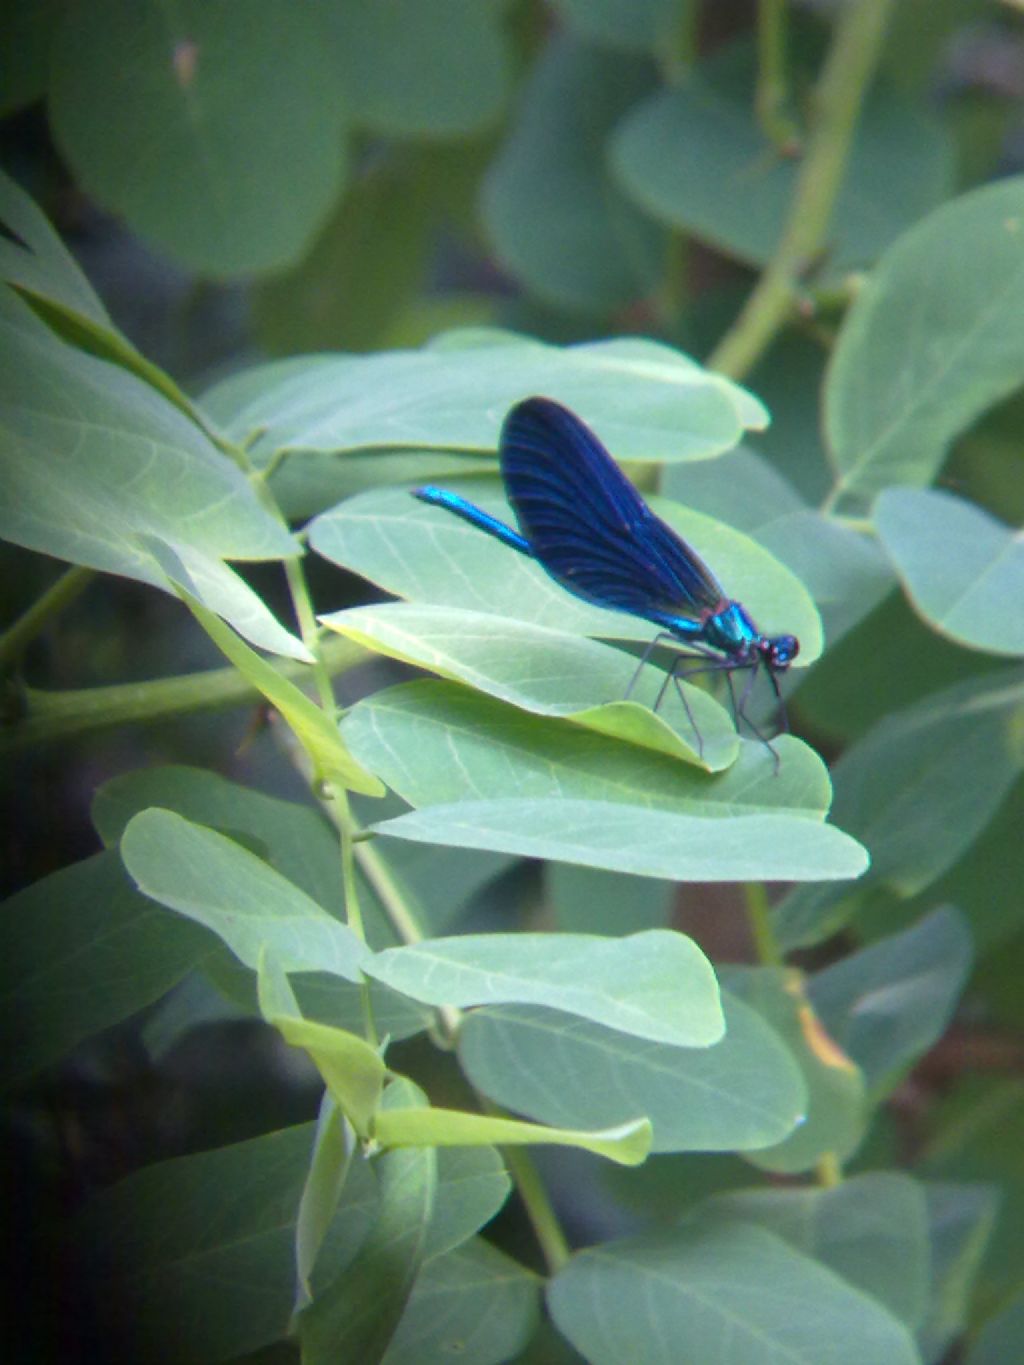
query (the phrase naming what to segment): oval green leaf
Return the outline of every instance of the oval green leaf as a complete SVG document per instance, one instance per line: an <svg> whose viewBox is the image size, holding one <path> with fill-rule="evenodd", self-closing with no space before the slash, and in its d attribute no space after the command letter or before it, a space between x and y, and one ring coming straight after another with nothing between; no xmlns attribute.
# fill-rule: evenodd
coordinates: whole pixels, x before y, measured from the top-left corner
<svg viewBox="0 0 1024 1365"><path fill-rule="evenodd" d="M125 217L134 229L196 271L223 277L286 266L299 258L342 187L346 109L334 53L318 6L295 6L288 0L248 0L243 42L235 9L198 0L181 0L171 9L155 0L93 0L87 9L65 9L54 38L48 108L55 136L83 186L105 207Z"/></svg>
<svg viewBox="0 0 1024 1365"><path fill-rule="evenodd" d="M610 1126L640 1112L647 1115L653 1126L652 1152L746 1151L782 1140L804 1116L807 1092L795 1061L774 1030L740 1000L724 991L721 996L726 1029L723 1039L707 1048L673 1047L644 1041L556 1011L529 1006L504 1006L475 1010L465 1018L459 1040L459 1060L474 1086L501 1105L543 1123L580 1128Z"/></svg>
<svg viewBox="0 0 1024 1365"><path fill-rule="evenodd" d="M674 1229L592 1247L576 1254L550 1284L547 1301L557 1326L592 1365L614 1365L641 1360L647 1365L679 1365L680 1361L742 1365L822 1365L824 1339L829 1365L921 1365L911 1334L879 1302L765 1230L749 1224L726 1225L690 1219Z"/></svg>
<svg viewBox="0 0 1024 1365"><path fill-rule="evenodd" d="M504 1003L524 1003L550 1007L597 1022L613 1031L677 1046L705 1047L721 1039L724 1027L716 979L708 961L692 939L672 930L656 929L622 937L555 933L483 934L441 938L381 952L364 969L375 979L426 1004L464 1007Z"/></svg>
<svg viewBox="0 0 1024 1365"><path fill-rule="evenodd" d="M1024 534L999 522L983 510L944 490L889 488L877 500L872 518L914 608L933 629L969 647L1001 655L1024 656L1024 613L1011 607L1024 601Z"/></svg>
<svg viewBox="0 0 1024 1365"><path fill-rule="evenodd" d="M769 417L761 404L743 388L705 370L683 353L663 344L640 338L613 338L561 348L510 333L489 334L486 344L468 344L475 334L448 333L422 349L358 357L322 356L276 363L228 380L206 398L210 409L238 441L249 444L257 461L279 450L335 452L375 448L415 448L494 452L503 416L515 401L541 393L566 404L579 414L620 459L702 460L735 445L745 428L766 426Z"/></svg>
<svg viewBox="0 0 1024 1365"><path fill-rule="evenodd" d="M772 741L781 759L777 769L772 755L760 741L742 741L737 761L724 771L710 775L649 748L554 719L524 715L521 710L447 681L423 680L381 691L357 704L344 718L341 731L353 752L413 807L499 797L581 798L709 816L732 816L770 810L823 819L831 802L831 785L824 763L810 748L786 734Z"/></svg>
<svg viewBox="0 0 1024 1365"><path fill-rule="evenodd" d="M1024 177L1014 177L977 189L944 205L908 231L879 262L846 318L827 374L824 427L838 475L834 498L848 493L863 503L890 484L927 484L940 468L952 440L979 415L1020 386L1024 370Z"/></svg>
<svg viewBox="0 0 1024 1365"><path fill-rule="evenodd" d="M234 841L171 812L155 808L132 817L121 840L123 860L141 892L213 930L246 966L257 970L263 945L271 949L285 970L330 972L357 983L362 981L361 966L372 955L355 934L267 864Z"/></svg>
<svg viewBox="0 0 1024 1365"><path fill-rule="evenodd" d="M399 839L515 853L521 856L547 858L653 877L692 881L804 880L815 881L858 877L867 869L868 857L862 846L835 827L799 816L760 813L727 820L632 808L593 800L516 800L467 801L415 811L372 827L377 833Z"/></svg>

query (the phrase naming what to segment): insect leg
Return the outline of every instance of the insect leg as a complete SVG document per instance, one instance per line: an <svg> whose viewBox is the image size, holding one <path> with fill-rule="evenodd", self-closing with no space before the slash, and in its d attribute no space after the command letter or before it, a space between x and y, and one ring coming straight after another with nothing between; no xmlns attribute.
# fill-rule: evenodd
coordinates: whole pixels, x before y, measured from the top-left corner
<svg viewBox="0 0 1024 1365"><path fill-rule="evenodd" d="M720 671L725 666L723 661L710 650L694 644L691 652L680 650L659 691L654 707L655 713L660 706L670 683L674 685L696 739L699 757L703 758L704 744L702 734L696 722L682 685L683 681L700 674ZM683 668L686 659L707 660L697 667Z"/></svg>
<svg viewBox="0 0 1024 1365"><path fill-rule="evenodd" d="M749 664L750 674L741 694L737 710L737 729L741 718L745 723L752 734L766 747L773 757L775 775L777 775L780 767L780 757L772 743L746 713L746 706L759 671L759 663ZM778 695L778 685L774 675L769 669L769 676ZM733 683L730 676L730 688Z"/></svg>
<svg viewBox="0 0 1024 1365"><path fill-rule="evenodd" d="M675 639L669 632L663 631L655 635L643 651L638 665L625 692L623 700L629 700L639 677L643 669L656 649L663 641ZM654 710L660 705L661 693Z"/></svg>

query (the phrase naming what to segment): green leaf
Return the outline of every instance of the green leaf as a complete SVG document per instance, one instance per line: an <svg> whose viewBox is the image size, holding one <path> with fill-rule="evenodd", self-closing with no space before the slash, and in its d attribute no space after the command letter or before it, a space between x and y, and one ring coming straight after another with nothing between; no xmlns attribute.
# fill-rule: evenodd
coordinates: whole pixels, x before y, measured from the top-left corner
<svg viewBox="0 0 1024 1365"><path fill-rule="evenodd" d="M341 77L355 119L374 132L394 137L466 135L490 124L497 118L506 98L510 75L508 54L496 7L473 0L435 0L426 8L417 0L346 0L345 5L322 5L333 29Z"/></svg>
<svg viewBox="0 0 1024 1365"><path fill-rule="evenodd" d="M537 1323L538 1284L536 1276L479 1237L447 1255L430 1261L419 1275L409 1303L383 1359L383 1365L423 1365L429 1361L457 1359L460 1365L495 1365L508 1360L527 1343Z"/></svg>
<svg viewBox="0 0 1024 1365"><path fill-rule="evenodd" d="M647 212L672 227L691 233L756 268L767 264L778 245L792 201L801 162L778 152L768 141L756 117L753 94L756 60L753 44L743 41L699 63L686 79L650 96L622 121L611 143L611 164L621 186ZM828 254L819 267L825 279L836 280L871 263L890 242L943 199L951 182L952 160L943 126L895 93L877 87L863 110L832 217ZM898 196L888 192L894 182L901 186Z"/></svg>
<svg viewBox="0 0 1024 1365"><path fill-rule="evenodd" d="M295 1237L296 1298L293 1311L298 1312L312 1300L312 1273L332 1219L338 1207L352 1163L356 1145L354 1131L341 1114L329 1091L324 1091L315 1131L312 1156L297 1210Z"/></svg>
<svg viewBox="0 0 1024 1365"><path fill-rule="evenodd" d="M866 845L872 856L868 884L880 883L905 898L918 893L952 867L989 824L1024 765L1024 747L1021 743L1024 688L1017 671L1003 669L933 694L914 706L888 715L842 757L832 771L836 795L832 816ZM773 911L777 934L786 949L819 941L846 922L852 910L847 888L797 888Z"/></svg>
<svg viewBox="0 0 1024 1365"><path fill-rule="evenodd" d="M253 651L215 615L205 608L188 589L188 585L176 579L170 566L179 594L205 631L230 662L252 683L281 714L312 761L318 777L336 781L348 789L372 796L384 795L383 783L353 760L342 740L336 720L312 701L294 684Z"/></svg>
<svg viewBox="0 0 1024 1365"><path fill-rule="evenodd" d="M488 344L472 344L476 333L444 333L426 348L360 357L314 357L268 366L233 379L207 397L207 405L237 441L250 444L258 464L280 450L300 452L408 448L495 452L502 418L511 404L533 393L543 393L573 408L620 459L701 460L735 445L746 427L763 428L769 417L761 404L742 388L703 369L683 353L657 342L639 338L608 339L561 348L510 333L488 334Z"/></svg>
<svg viewBox="0 0 1024 1365"><path fill-rule="evenodd" d="M345 919L345 907L337 835L314 807L280 800L224 779L208 770L175 765L143 769L108 781L95 795L91 818L105 844L117 844L132 815L153 806L174 811L195 823L214 828L259 853L275 869L337 919ZM443 881L436 865L443 852L409 847L420 859L396 868L404 896L427 892L423 921L433 929L441 920L441 907L454 916L465 898L494 871L489 855L461 854L459 864L447 864ZM302 972L290 980L303 1015L326 1024L358 1031L364 1023L364 984L356 985L324 972ZM216 947L203 960L203 971L222 995L251 1013L257 1012L255 977L224 948ZM381 1033L401 1039L426 1027L428 1012L380 986L370 985L374 1013ZM360 905L370 947L390 946L396 938L371 886L357 873ZM394 881L396 869L388 859L387 873Z"/></svg>
<svg viewBox="0 0 1024 1365"><path fill-rule="evenodd" d="M772 755L760 741L742 741L737 761L724 772L708 775L665 754L558 720L524 715L520 710L446 681L422 680L381 691L357 704L346 716L341 730L352 751L413 807L493 797L578 798L720 818L769 811L823 819L831 802L831 786L825 766L813 750L785 735L774 741L781 759L777 773Z"/></svg>
<svg viewBox="0 0 1024 1365"><path fill-rule="evenodd" d="M5 1083L18 1081L59 1058L84 1039L130 1016L159 998L209 953L214 943L200 929L160 910L131 886L117 853L111 849L51 874L5 901L0 926L0 998L4 1025L0 1037L0 1073Z"/></svg>
<svg viewBox="0 0 1024 1365"><path fill-rule="evenodd" d="M94 1283L97 1312L110 1324L109 1340L123 1347L129 1360L212 1362L235 1356L282 1338L288 1329L293 1293L293 1253L297 1211L308 1167L314 1124L305 1124L234 1145L149 1166L95 1197L76 1221L73 1240ZM320 1265L336 1267L350 1260L367 1234L374 1207L373 1182L365 1161L353 1165L321 1253Z"/></svg>
<svg viewBox="0 0 1024 1365"><path fill-rule="evenodd" d="M721 976L727 988L739 994L780 1035L802 1072L808 1095L804 1122L782 1142L747 1154L748 1160L763 1169L782 1174L795 1174L812 1169L824 1155L843 1161L860 1145L868 1122L864 1080L858 1068L827 1034L809 1001L801 974L795 969L731 967Z"/></svg>
<svg viewBox="0 0 1024 1365"><path fill-rule="evenodd" d="M303 891L235 842L167 810L151 809L133 817L122 836L121 851L126 867L144 894L215 931L244 964L255 970L263 945L273 950L285 970L316 970L330 972L356 983L361 981L361 967L372 955L352 931L309 898Z"/></svg>
<svg viewBox="0 0 1024 1365"><path fill-rule="evenodd" d="M931 1295L928 1317L919 1334L922 1355L929 1361L941 1359L950 1344L963 1330L969 1319L974 1284L995 1225L1001 1196L995 1188L979 1185L928 1182L925 1186L930 1226L932 1257Z"/></svg>
<svg viewBox="0 0 1024 1365"><path fill-rule="evenodd" d="M276 1012L267 1017L290 1045L304 1049L315 1063L336 1102L359 1136L365 1138L371 1134L388 1070L376 1050L354 1033Z"/></svg>
<svg viewBox="0 0 1024 1365"><path fill-rule="evenodd" d="M118 844L131 817L153 805L172 810L195 823L216 828L226 835L239 834L260 850L275 869L339 919L345 911L337 836L314 807L276 798L227 779L208 769L175 764L138 769L107 780L94 794L90 812L93 825L106 846Z"/></svg>
<svg viewBox="0 0 1024 1365"><path fill-rule="evenodd" d="M467 1241L502 1208L512 1188L512 1183L500 1153L491 1145L459 1148L439 1148L438 1153L438 1184L433 1215L424 1251L425 1263L444 1256Z"/></svg>
<svg viewBox="0 0 1024 1365"><path fill-rule="evenodd" d="M393 603L354 608L320 617L326 626L366 647L467 684L527 711L559 718L589 730L618 737L635 745L718 770L734 760L739 740L725 711L704 691L686 686L686 698L703 742L703 755L680 698L671 689L664 712L681 717L678 730L652 708L666 675L652 666L639 671L634 656L596 641L484 613L430 605ZM635 680L634 700L622 700Z"/></svg>
<svg viewBox="0 0 1024 1365"><path fill-rule="evenodd" d="M965 1357L965 1365L1000 1365L1024 1355L1024 1291L1022 1291L985 1322Z"/></svg>
<svg viewBox="0 0 1024 1365"><path fill-rule="evenodd" d="M499 260L525 287L557 306L602 314L653 292L661 278L667 253L667 233L640 214L611 181L606 162L606 140L614 124L636 99L650 89L655 75L650 63L587 47L557 34L543 50L522 87L511 130L489 169L483 185L481 210Z"/></svg>
<svg viewBox="0 0 1024 1365"><path fill-rule="evenodd" d="M674 36L676 26L683 22L682 11L688 0L555 0L555 8L564 15L565 21L571 30L596 43L605 43L617 49L654 51Z"/></svg>
<svg viewBox="0 0 1024 1365"><path fill-rule="evenodd" d="M802 1117L806 1102L806 1089L793 1059L772 1029L752 1010L727 992L722 992L726 1031L721 1041L707 1048L671 1047L642 1040L555 1011L529 1006L508 1006L475 1010L464 1020L459 1041L459 1060L474 1086L497 1103L544 1123L581 1128L610 1126L642 1113L652 1121L654 1152L750 1150L783 1139Z"/></svg>
<svg viewBox="0 0 1024 1365"><path fill-rule="evenodd" d="M764 813L725 820L620 806L593 800L545 800L521 799L469 801L429 807L374 826L375 832L395 838L470 848L492 849L528 857L548 858L645 876L693 881L802 880L846 879L861 875L868 863L863 847L834 827L804 817Z"/></svg>
<svg viewBox="0 0 1024 1365"><path fill-rule="evenodd" d="M715 1361L717 1365L821 1365L825 1357L831 1365L921 1365L907 1330L876 1301L771 1234L756 1226L690 1220L669 1231L608 1243L577 1253L549 1285L548 1304L556 1324L592 1365L621 1365L625 1361L643 1361L645 1365L679 1365L679 1361Z"/></svg>
<svg viewBox="0 0 1024 1365"><path fill-rule="evenodd" d="M101 300L49 221L30 196L7 174L0 172L0 218L6 230L0 237L0 274L5 282L31 297L39 297L100 331L114 332L115 328ZM30 9L19 2L15 7L22 16L28 15ZM46 6L31 5L31 13L44 14ZM5 45L5 54L11 50Z"/></svg>
<svg viewBox="0 0 1024 1365"><path fill-rule="evenodd" d="M881 940L812 975L807 982L808 996L828 1033L861 1069L870 1090L876 1098L892 1089L908 1068L941 1038L956 1007L971 967L971 941L967 926L959 912L948 906L933 912L904 932Z"/></svg>
<svg viewBox="0 0 1024 1365"><path fill-rule="evenodd" d="M978 416L1021 385L1024 374L1024 177L1002 179L945 204L907 232L879 263L845 319L828 374L825 395L825 430L838 475L835 495L850 494L863 503L889 484L927 484L941 467L951 441Z"/></svg>
<svg viewBox="0 0 1024 1365"><path fill-rule="evenodd" d="M85 351L123 366L162 394L194 422L204 425L190 399L164 371L143 356L115 326L98 296L53 227L29 196L0 170L0 219L7 234L0 234L0 277L23 297L39 317L59 335ZM16 11L41 15L46 26L54 23L54 0L43 0L27 8L16 1ZM5 86L0 72L0 90Z"/></svg>
<svg viewBox="0 0 1024 1365"><path fill-rule="evenodd" d="M856 1176L831 1189L743 1190L716 1195L702 1207L710 1218L759 1225L881 1303L912 1330L920 1325L926 1311L930 1269L930 1250L926 1198L923 1185L898 1172L877 1172Z"/></svg>
<svg viewBox="0 0 1024 1365"><path fill-rule="evenodd" d="M1007 605L1024 599L1024 537L964 500L942 490L890 488L882 493L874 508L874 523L914 608L933 629L965 646L1001 655L1024 656L1024 624L1019 613L1007 610Z"/></svg>
<svg viewBox="0 0 1024 1365"><path fill-rule="evenodd" d="M708 1046L722 1038L724 1027L714 971L695 943L684 935L669 929L655 929L625 937L603 938L594 935L539 933L465 935L385 950L366 966L366 972L396 990L433 1005L470 1006L511 1003L546 1006L599 1023L612 1030L672 1045L694 1047Z"/></svg>
<svg viewBox="0 0 1024 1365"><path fill-rule="evenodd" d="M606 638L650 641L655 632L652 624L628 613L600 608L568 593L534 562L440 508L415 500L406 489L390 488L364 493L317 518L309 529L310 544L321 555L376 582L387 591L416 602L494 613L506 620ZM821 651L821 624L805 585L751 538L707 517L656 497L650 504L726 581L730 595L744 603L764 631L796 633L801 641L800 665L814 660ZM493 483L455 483L456 489L499 519L515 522L506 502L495 495Z"/></svg>
<svg viewBox="0 0 1024 1365"><path fill-rule="evenodd" d="M285 0L251 0L242 42L235 11L198 0L181 0L171 11L154 0L95 0L87 12L74 7L64 10L53 46L49 112L54 135L85 189L105 207L125 217L132 227L188 266L203 273L224 277L285 266L299 259L339 193L344 171L345 102L326 28L311 6L296 7Z"/></svg>
<svg viewBox="0 0 1024 1365"><path fill-rule="evenodd" d="M408 1302L421 1265L434 1206L437 1183L437 1156L431 1148L416 1148L380 1154L373 1163L378 1179L378 1215L356 1258L315 1297L313 1303L298 1316L297 1326L304 1365L336 1365L339 1360L372 1362L381 1360ZM410 1081L398 1080L385 1091L384 1106L426 1104L425 1097Z"/></svg>
<svg viewBox="0 0 1024 1365"><path fill-rule="evenodd" d="M17 297L5 290L0 302L0 346L7 360L0 373L0 535L16 544L64 560L170 589L146 539L159 537L174 548L207 606L231 620L252 642L290 657L306 657L305 647L279 624L257 594L223 561L229 559L257 561L293 557L299 548L284 526L261 506L250 484L198 426L149 385L123 369L91 357L58 340Z"/></svg>
<svg viewBox="0 0 1024 1365"><path fill-rule="evenodd" d="M337 918L344 918L345 904L337 834L319 811L308 805L277 799L223 778L210 771L177 764L138 770L107 781L96 793L90 814L104 844L117 844L131 816L153 805L172 810L198 824L210 826L231 837L241 835L247 847L258 850L275 869ZM397 940L372 887L358 871L362 859L385 863L388 878L399 882L403 898L413 898L430 933L440 933L491 880L509 867L513 860L474 852L456 855L446 851L395 845L390 859L361 845L356 850L360 900L370 947L391 947ZM389 809L387 799L365 804L368 814ZM396 812L405 807L393 800ZM301 996L301 981L293 983Z"/></svg>
<svg viewBox="0 0 1024 1365"><path fill-rule="evenodd" d="M648 1119L640 1118L601 1131L578 1131L538 1125L501 1117L433 1107L382 1110L377 1117L376 1139L384 1148L501 1145L553 1145L579 1148L626 1166L640 1165L645 1159L651 1146L651 1127Z"/></svg>

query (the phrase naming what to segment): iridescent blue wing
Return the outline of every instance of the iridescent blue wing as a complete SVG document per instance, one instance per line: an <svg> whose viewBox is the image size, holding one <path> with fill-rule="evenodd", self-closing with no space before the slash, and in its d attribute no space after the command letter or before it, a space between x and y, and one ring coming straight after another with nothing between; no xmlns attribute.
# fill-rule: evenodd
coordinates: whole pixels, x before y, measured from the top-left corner
<svg viewBox="0 0 1024 1365"><path fill-rule="evenodd" d="M550 399L534 397L517 404L509 413L502 428L500 451L502 473L509 500L536 559L563 587L597 604L643 616L662 614L698 617L703 610L715 611L723 605L724 593L711 572L684 540L654 514L594 434L576 415Z"/></svg>

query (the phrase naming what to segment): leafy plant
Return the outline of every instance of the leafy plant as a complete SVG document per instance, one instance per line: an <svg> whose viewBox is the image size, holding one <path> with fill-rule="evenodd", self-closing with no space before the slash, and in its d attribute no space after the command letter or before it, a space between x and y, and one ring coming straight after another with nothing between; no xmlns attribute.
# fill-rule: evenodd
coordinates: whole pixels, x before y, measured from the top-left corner
<svg viewBox="0 0 1024 1365"><path fill-rule="evenodd" d="M0 530L20 611L0 637L8 755L46 751L86 771L92 735L243 704L256 714L264 789L220 775L213 735L104 778L91 803L92 853L54 866L7 899L0 929L11 1128L60 1135L70 1081L109 1044L160 1062L243 1021L269 1050L281 1106L171 1142L141 1138L135 1159L61 1166L79 1188L57 1245L95 1287L82 1290L102 1359L181 1361L659 1362L940 1362L967 1337L970 1365L1009 1359L1022 1342L1017 1062L972 1076L970 1046L1019 1023L1024 725L1024 548L1011 523L1024 503L1016 440L1024 365L1024 175L983 182L980 134L928 90L963 7L850 0L825 22L764 2L757 27L704 54L696 4L668 0L562 0L556 5L262 0L251 6L104 2L14 8L23 60L7 108L45 96L50 130L82 190L204 280L253 279L253 336L268 350L319 352L241 363L210 383L187 382L146 356L118 325L46 217L10 176L0 180ZM434 478L507 517L493 458L504 411L538 392L580 413L767 633L794 632L802 647L785 685L794 728L767 750L703 687L653 706L670 660L651 659L629 689L650 625L569 597L532 562L409 494ZM62 688L62 651L99 652L105 621L128 579L164 595L168 635L224 664L155 680ZM442 226L468 246L482 233L522 294L510 312L481 291L423 290ZM759 274L750 294L696 289L707 247ZM964 1051L949 1030L966 991ZM39 591L42 556L68 566Z"/></svg>

